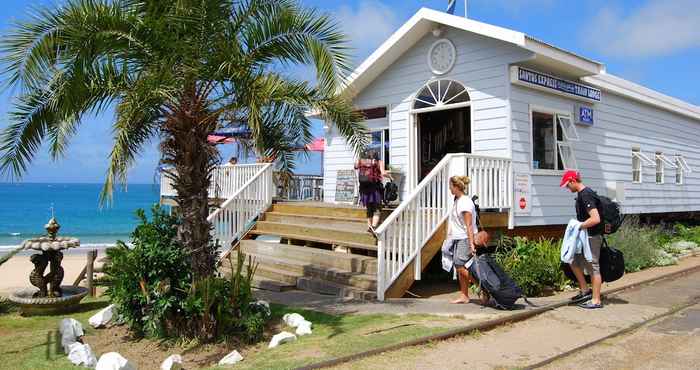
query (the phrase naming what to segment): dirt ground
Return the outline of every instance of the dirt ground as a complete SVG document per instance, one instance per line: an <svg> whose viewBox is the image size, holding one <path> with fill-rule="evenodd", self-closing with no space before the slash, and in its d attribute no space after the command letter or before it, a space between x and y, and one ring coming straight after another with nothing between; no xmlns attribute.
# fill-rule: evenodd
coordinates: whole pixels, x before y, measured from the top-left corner
<svg viewBox="0 0 700 370"><path fill-rule="evenodd" d="M147 339L137 339L131 336L126 326L113 326L108 328L96 330L84 337L84 342L89 344L95 353L117 352L134 364L139 369L159 369L162 362L171 355L176 354L182 355L185 369L193 369L206 368L217 365L218 361L235 349L243 356L247 357L261 350L260 346L253 346L238 342L229 342L208 344L188 343L177 343ZM281 322L274 322L268 326L264 334L265 338L264 343L268 342L271 337L282 328Z"/></svg>

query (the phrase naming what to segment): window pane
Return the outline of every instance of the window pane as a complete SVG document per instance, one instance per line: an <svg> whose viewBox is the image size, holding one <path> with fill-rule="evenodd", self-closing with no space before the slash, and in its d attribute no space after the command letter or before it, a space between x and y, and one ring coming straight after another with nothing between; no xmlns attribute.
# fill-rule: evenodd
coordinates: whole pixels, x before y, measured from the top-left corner
<svg viewBox="0 0 700 370"><path fill-rule="evenodd" d="M533 112L532 117L533 122L532 126L533 140L533 169L555 169L555 161L557 149L554 134L554 115L548 114Z"/></svg>
<svg viewBox="0 0 700 370"><path fill-rule="evenodd" d="M571 145L563 142L559 142L558 145L559 153L561 160L561 169L577 169L577 164L574 157L573 149Z"/></svg>
<svg viewBox="0 0 700 370"><path fill-rule="evenodd" d="M633 153L632 160L632 168L633 182L641 182L641 159Z"/></svg>
<svg viewBox="0 0 700 370"><path fill-rule="evenodd" d="M382 131L373 131L375 132L371 132L371 140L369 146L368 144L368 148L374 151L380 160L383 154L382 145Z"/></svg>
<svg viewBox="0 0 700 370"><path fill-rule="evenodd" d="M385 166L388 166L390 163L390 145L389 130L387 129L385 130L384 131L384 150L383 159L385 163Z"/></svg>
<svg viewBox="0 0 700 370"><path fill-rule="evenodd" d="M579 137L575 126L570 118L571 117L558 115L559 130L562 132L564 138L568 141L578 141Z"/></svg>

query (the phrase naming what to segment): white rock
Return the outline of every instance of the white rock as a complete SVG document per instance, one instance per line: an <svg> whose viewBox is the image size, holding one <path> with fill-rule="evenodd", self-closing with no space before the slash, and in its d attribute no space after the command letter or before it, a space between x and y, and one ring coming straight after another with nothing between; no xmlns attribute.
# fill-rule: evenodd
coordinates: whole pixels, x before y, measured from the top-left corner
<svg viewBox="0 0 700 370"><path fill-rule="evenodd" d="M77 342L80 337L84 336L84 332L81 324L77 320L70 318L66 318L60 321L59 329L62 338L61 343L65 353L68 354L70 351L70 345Z"/></svg>
<svg viewBox="0 0 700 370"><path fill-rule="evenodd" d="M293 314L286 314L283 316L283 320L288 326L296 328L298 325L305 321L304 317L299 314L295 313L291 313Z"/></svg>
<svg viewBox="0 0 700 370"><path fill-rule="evenodd" d="M70 350L68 356L69 361L71 361L74 365L83 366L89 368L95 368L97 361L97 359L91 348L88 344L84 344L76 342L69 346Z"/></svg>
<svg viewBox="0 0 700 370"><path fill-rule="evenodd" d="M95 370L136 370L136 367L130 362L118 353L114 352L110 352L102 355L97 363Z"/></svg>
<svg viewBox="0 0 700 370"><path fill-rule="evenodd" d="M297 336L301 336L305 335L312 334L312 330L311 329L312 323L308 321L305 320L297 326L296 333Z"/></svg>
<svg viewBox="0 0 700 370"><path fill-rule="evenodd" d="M230 353L223 358L218 362L218 365L233 365L243 360L243 358L241 354L236 350L234 350L234 351Z"/></svg>
<svg viewBox="0 0 700 370"><path fill-rule="evenodd" d="M281 333L274 335L268 347L269 348L274 348L281 344L297 340L297 336L293 334L285 331L281 332Z"/></svg>
<svg viewBox="0 0 700 370"><path fill-rule="evenodd" d="M117 312L116 307L113 303L98 312L89 319L89 324L95 328L103 327L111 321L115 317Z"/></svg>
<svg viewBox="0 0 700 370"><path fill-rule="evenodd" d="M175 354L170 356L164 360L160 367L161 370L181 370L182 368L183 362L182 358L179 354Z"/></svg>

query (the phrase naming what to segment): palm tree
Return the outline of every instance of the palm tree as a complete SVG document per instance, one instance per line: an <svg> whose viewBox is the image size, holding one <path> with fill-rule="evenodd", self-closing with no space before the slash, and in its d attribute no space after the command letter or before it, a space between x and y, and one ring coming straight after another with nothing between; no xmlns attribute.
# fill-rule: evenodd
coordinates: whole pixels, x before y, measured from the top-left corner
<svg viewBox="0 0 700 370"><path fill-rule="evenodd" d="M79 128L86 113L101 113L114 106L114 142L100 202L109 203L114 186L127 183L127 171L150 140L160 141L161 165L173 167L172 177L182 218L177 238L191 253L195 280L209 276L215 271L215 247L211 244L207 193L213 168L218 160L218 152L207 143L207 135L218 128L243 122L251 128L253 145L260 154L275 158L287 169L293 168L293 146L312 140L311 125L307 113L313 110L332 123L356 150L366 142L366 130L348 100L338 93L344 78L350 70L347 43L337 26L328 16L303 8L294 0L68 0L60 7L34 9L28 22L19 22L0 42L2 72L6 87L18 92L9 123L0 136L0 172L11 178L20 179L42 144L47 143L52 159L63 157L71 138ZM316 84L293 79L280 72L278 66L312 65L316 73Z"/></svg>

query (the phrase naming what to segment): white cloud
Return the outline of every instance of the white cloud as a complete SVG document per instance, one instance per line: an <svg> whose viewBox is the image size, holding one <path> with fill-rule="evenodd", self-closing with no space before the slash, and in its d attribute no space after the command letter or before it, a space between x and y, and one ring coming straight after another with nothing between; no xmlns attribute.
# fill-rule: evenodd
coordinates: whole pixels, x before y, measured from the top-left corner
<svg viewBox="0 0 700 370"><path fill-rule="evenodd" d="M581 36L589 45L605 54L618 57L649 57L666 55L692 48L700 47L700 32L698 31L700 23L700 9L696 0L667 0L665 1L648 1L640 7L625 15L609 7L601 9L598 14L594 16L592 24L584 30Z"/></svg>
<svg viewBox="0 0 700 370"><path fill-rule="evenodd" d="M354 49L353 56L357 62L365 58L393 33L399 26L399 21L396 13L396 9L391 8L380 1L364 0L355 6L343 5L335 13L335 17L339 22L341 27L348 37Z"/></svg>

